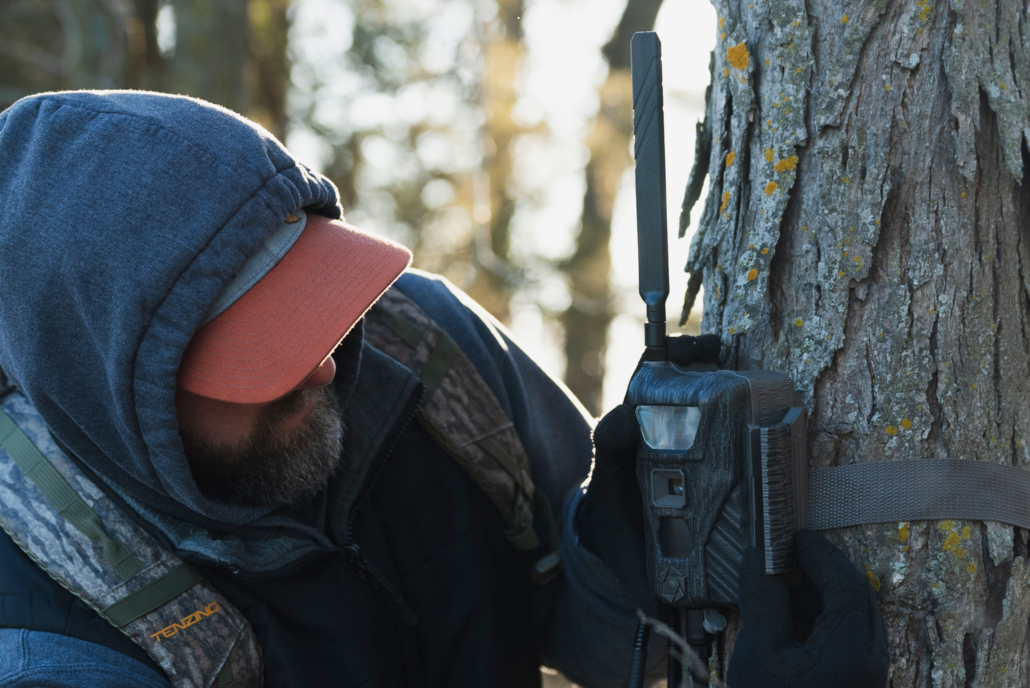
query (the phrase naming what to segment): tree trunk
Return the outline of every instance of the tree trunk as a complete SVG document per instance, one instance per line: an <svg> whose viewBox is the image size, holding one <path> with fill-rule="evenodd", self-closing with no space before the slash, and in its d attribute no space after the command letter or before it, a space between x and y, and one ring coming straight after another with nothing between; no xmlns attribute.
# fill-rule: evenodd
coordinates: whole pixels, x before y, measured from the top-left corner
<svg viewBox="0 0 1030 688"><path fill-rule="evenodd" d="M68 66L71 87L78 89L106 89L123 88L126 84L128 60L128 34L131 12L124 0L60 0L53 5L65 32L65 60Z"/></svg>
<svg viewBox="0 0 1030 688"><path fill-rule="evenodd" d="M128 70L128 86L133 89L157 91L164 91L164 71L165 61L160 52L157 39L157 17L159 9L159 0L135 0L132 4L134 11L129 21L128 50L129 59Z"/></svg>
<svg viewBox="0 0 1030 688"><path fill-rule="evenodd" d="M65 81L68 69L64 56L64 44L62 26L49 2L45 4L31 0L22 0L0 4L0 111L19 99L36 92L61 88Z"/></svg>
<svg viewBox="0 0 1030 688"><path fill-rule="evenodd" d="M251 102L246 87L245 72L248 54L248 0L174 0L176 23L175 58L168 63L168 85L171 92L198 97L223 106L246 115Z"/></svg>
<svg viewBox="0 0 1030 688"><path fill-rule="evenodd" d="M21 98L41 91L86 88L101 89L124 88L127 82L128 46L129 29L132 13L123 0L55 0L51 2L21 0L0 5L0 110Z"/></svg>
<svg viewBox="0 0 1030 688"><path fill-rule="evenodd" d="M770 368L790 374L808 406L810 461L815 467L908 458L950 457L1027 466L1030 417L1024 411L1030 388L1028 317L1030 313L1030 194L1021 184L1030 156L1023 137L1030 134L1030 38L1026 4L1012 0L887 2L808 0L715 0L719 26L705 127L712 146L695 164L710 175L709 192L687 266L694 292L704 278L703 332L721 333L729 363L738 368ZM892 686L1023 686L1030 680L1027 635L1030 601L1027 532L997 523L946 521L874 524L829 533L866 575L879 597L889 633Z"/></svg>
<svg viewBox="0 0 1030 688"><path fill-rule="evenodd" d="M524 51L522 26L523 0L497 0L497 19L496 36L484 42L483 101L486 118L484 129L484 172L476 183L482 187L475 200L474 222L484 228L475 230L477 271L467 291L473 298L502 322L509 322L511 297L517 285L518 271L510 264L511 224L516 208L516 200L509 191L514 166L513 143L522 130L513 118L513 110L518 101L517 74Z"/></svg>
<svg viewBox="0 0 1030 688"><path fill-rule="evenodd" d="M158 51L156 25L159 0L21 0L0 5L0 110L22 97L47 90L139 88L198 96L251 115L281 136L285 126L285 86L288 74L286 43L288 28L285 0L234 0L175 0L176 50L174 59L166 61ZM253 56L249 55L249 18L256 34Z"/></svg>
<svg viewBox="0 0 1030 688"><path fill-rule="evenodd" d="M284 140L287 132L288 118L286 107L286 95L290 79L290 61L288 57L288 41L290 26L288 11L288 0L249 0L248 10L250 33L250 59L251 65L248 91L250 95L250 108L245 114L251 119L261 124L280 140Z"/></svg>

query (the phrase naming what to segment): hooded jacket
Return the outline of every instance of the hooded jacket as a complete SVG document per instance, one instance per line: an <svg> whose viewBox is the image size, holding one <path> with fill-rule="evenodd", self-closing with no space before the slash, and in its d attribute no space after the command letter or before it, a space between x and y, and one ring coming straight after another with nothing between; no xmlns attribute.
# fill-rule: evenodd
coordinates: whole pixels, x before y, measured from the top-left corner
<svg viewBox="0 0 1030 688"><path fill-rule="evenodd" d="M364 342L358 326L334 354L339 372L333 384L348 426L340 471L313 502L275 510L220 503L201 495L188 470L174 414L175 375L182 352L222 287L288 214L300 209L340 218L337 192L330 181L299 163L270 134L229 111L189 98L130 92L47 93L20 101L0 116L0 366L36 406L57 441L90 477L169 550L196 564L251 622L264 653L267 685L535 685L541 661L556 666L586 685L616 685L628 658L634 622L632 601L603 565L578 546L568 527L561 542L566 575L546 587L533 587L489 500L412 417L420 399L420 384L410 370ZM570 523L590 461L589 424L580 406L526 356L498 324L446 282L412 270L395 285L454 337L501 403L525 445L538 487ZM162 682L159 671L141 650L60 587L0 533L0 647L0 684L33 683L65 655L97 671ZM53 685L87 685L69 674Z"/></svg>

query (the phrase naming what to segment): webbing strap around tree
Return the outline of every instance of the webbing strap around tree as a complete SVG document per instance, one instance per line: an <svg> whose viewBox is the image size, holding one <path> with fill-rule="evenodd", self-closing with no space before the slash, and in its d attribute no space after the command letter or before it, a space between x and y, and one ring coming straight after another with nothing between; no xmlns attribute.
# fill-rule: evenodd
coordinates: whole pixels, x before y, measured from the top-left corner
<svg viewBox="0 0 1030 688"><path fill-rule="evenodd" d="M808 475L808 499L807 528L822 530L872 523L930 520L964 520L995 521L1030 529L1030 470L1008 465L961 459L917 459L913 460L872 462L826 468L810 468Z"/></svg>
<svg viewBox="0 0 1030 688"><path fill-rule="evenodd" d="M63 518L89 539L101 543L106 560L118 576L125 582L143 570L143 564L125 544L109 537L98 514L81 498L18 425L4 412L0 409L0 444L19 467L32 481Z"/></svg>

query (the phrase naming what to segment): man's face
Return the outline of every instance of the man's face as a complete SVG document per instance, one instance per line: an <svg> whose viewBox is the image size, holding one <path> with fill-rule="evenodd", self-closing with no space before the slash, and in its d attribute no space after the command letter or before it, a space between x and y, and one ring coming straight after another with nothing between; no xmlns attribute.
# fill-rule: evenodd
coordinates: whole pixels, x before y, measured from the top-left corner
<svg viewBox="0 0 1030 688"><path fill-rule="evenodd" d="M342 448L343 425L331 382L335 374L335 363L328 357L306 380L284 397L262 404L239 404L214 400L177 388L175 402L180 434L193 477L204 494L219 501L252 506L281 506L294 503L324 487L336 468Z"/></svg>

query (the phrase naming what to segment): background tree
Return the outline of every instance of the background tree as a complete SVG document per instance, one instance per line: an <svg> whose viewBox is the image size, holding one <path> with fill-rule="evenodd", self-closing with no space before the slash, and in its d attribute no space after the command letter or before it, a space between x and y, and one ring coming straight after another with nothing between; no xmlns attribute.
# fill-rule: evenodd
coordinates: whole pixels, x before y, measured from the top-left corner
<svg viewBox="0 0 1030 688"><path fill-rule="evenodd" d="M21 97L40 91L75 88L117 88L126 85L130 69L128 38L130 14L121 3L102 4L85 0L58 0L51 3L38 0L16 0L0 5L0 106L5 107Z"/></svg>
<svg viewBox="0 0 1030 688"><path fill-rule="evenodd" d="M704 282L703 331L721 333L730 363L739 368L774 368L790 374L808 404L810 460L814 466L923 457L949 457L1029 466L1027 401L1030 379L1027 321L1030 314L1030 195L1022 182L1030 161L1030 48L1026 3L1011 0L886 2L808 0L715 0L719 25L705 125L711 146L696 162L695 182L708 170L709 190L688 263L692 292ZM866 575L880 598L889 633L892 686L1016 686L1029 681L1027 630L1030 613L1030 573L1026 531L995 523L946 521L870 525L833 532L832 537Z"/></svg>
<svg viewBox="0 0 1030 688"><path fill-rule="evenodd" d="M248 94L245 89L244 60L247 50L248 29L247 20L247 0L175 0L172 4L175 20L175 54L168 66L168 87L171 92L195 96L224 106L241 113L246 113L249 105Z"/></svg>
<svg viewBox="0 0 1030 688"><path fill-rule="evenodd" d="M323 170L338 185L345 211L351 221L405 243L413 250L417 267L440 273L467 289L476 277L474 230L491 222L490 171L485 150L489 135L484 98L484 60L485 20L467 0L437 0L415 6L402 0L354 0L340 7L333 26L322 37L340 46L335 52L301 50L294 68L293 130L311 136L323 150ZM305 25L300 29L310 33L318 29ZM490 254L488 231L485 253ZM478 223L474 224L478 199Z"/></svg>
<svg viewBox="0 0 1030 688"><path fill-rule="evenodd" d="M483 157L482 171L474 180L473 243L471 254L475 259L475 275L468 287L468 294L503 322L510 322L510 300L521 279L520 271L511 262L511 228L516 209L516 199L513 194L514 144L522 129L512 115L518 100L517 77L524 52L522 18L525 8L522 0L497 0L497 19L484 29L484 66L481 94L485 122L482 129Z"/></svg>
<svg viewBox="0 0 1030 688"><path fill-rule="evenodd" d="M611 288L611 254L609 249L613 210L621 178L632 162L629 149L632 132L632 100L630 58L630 40L634 32L653 30L662 0L629 0L614 34L601 51L608 65L608 75L599 90L600 107L587 141L591 155L584 170L586 183L580 231L576 238L575 251L561 266L568 279L572 296L570 305L560 316L565 335L566 372L564 382L594 416L600 416L608 329L614 316L613 294Z"/></svg>
<svg viewBox="0 0 1030 688"><path fill-rule="evenodd" d="M137 88L197 96L236 110L283 136L286 130L286 93L289 75L287 0L180 0L161 2L157 0L54 0L18 0L0 5L0 108L8 106L20 97L47 90ZM174 45L163 55L158 40L158 18L161 11L167 12L167 29L174 32Z"/></svg>

